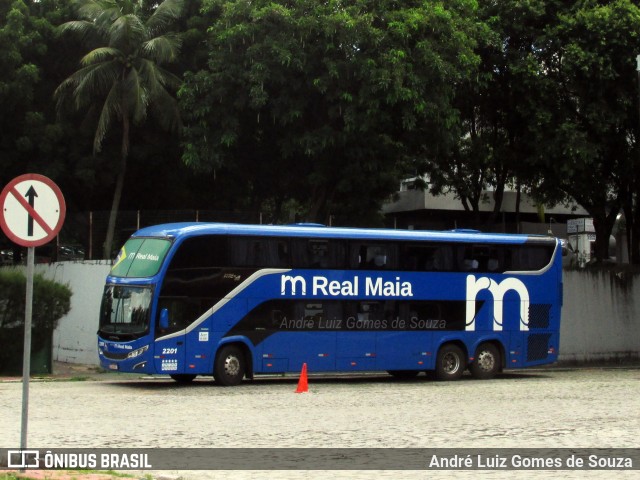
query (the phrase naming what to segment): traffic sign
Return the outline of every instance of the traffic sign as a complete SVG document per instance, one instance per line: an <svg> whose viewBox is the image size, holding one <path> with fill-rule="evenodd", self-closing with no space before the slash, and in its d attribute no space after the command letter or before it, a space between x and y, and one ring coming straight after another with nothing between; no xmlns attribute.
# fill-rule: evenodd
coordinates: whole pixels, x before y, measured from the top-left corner
<svg viewBox="0 0 640 480"><path fill-rule="evenodd" d="M19 245L27 247L35 247L46 244L57 235L63 224L66 212L66 205L61 191L53 181L43 175L35 174L25 174L15 178L5 187L0 195L0 206L2 210L0 217L0 226L9 239Z"/></svg>
<svg viewBox="0 0 640 480"><path fill-rule="evenodd" d="M11 240L19 245L28 247L26 285L23 366L23 392L21 434L21 450L27 447L27 434L30 364L33 297L33 288L35 247L46 244L58 234L64 221L66 210L64 198L58 186L47 177L37 174L27 174L14 178L0 193L0 227Z"/></svg>

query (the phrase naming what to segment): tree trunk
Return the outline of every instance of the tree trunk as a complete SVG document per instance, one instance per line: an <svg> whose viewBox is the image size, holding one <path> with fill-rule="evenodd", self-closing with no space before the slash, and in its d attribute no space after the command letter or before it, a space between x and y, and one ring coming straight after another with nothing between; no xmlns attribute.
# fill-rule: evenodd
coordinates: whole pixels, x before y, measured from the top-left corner
<svg viewBox="0 0 640 480"><path fill-rule="evenodd" d="M595 231L596 231L596 241L595 250L596 260L600 262L609 259L609 241L617 215L619 211L619 208L613 208L607 215L602 208L599 214L593 215Z"/></svg>
<svg viewBox="0 0 640 480"><path fill-rule="evenodd" d="M123 118L123 133L121 149L121 157L120 166L118 174L110 213L103 253L103 259L109 259L113 258L112 247L115 231L116 222L123 189L125 176L126 172L129 141L129 120L125 115Z"/></svg>
<svg viewBox="0 0 640 480"><path fill-rule="evenodd" d="M500 213L502 209L502 204L503 204L505 184L502 180L495 188L493 195L494 202L494 206L493 210L489 216L486 224L490 231L492 231L499 218Z"/></svg>
<svg viewBox="0 0 640 480"><path fill-rule="evenodd" d="M627 219L627 232L628 237L630 232L631 241L629 242L630 254L630 263L636 265L640 264L640 207L637 205L640 194L636 195L636 204L635 208L630 216L632 219L630 223Z"/></svg>
<svg viewBox="0 0 640 480"><path fill-rule="evenodd" d="M108 259L113 258L112 251L112 247L115 231L116 222L121 198L123 189L126 167L126 156L121 158L120 168L118 174L110 212L103 254L103 258Z"/></svg>
<svg viewBox="0 0 640 480"><path fill-rule="evenodd" d="M329 194L328 188L324 185L317 185L313 190L311 198L310 207L307 216L306 221L311 222L324 222L325 213L326 213Z"/></svg>

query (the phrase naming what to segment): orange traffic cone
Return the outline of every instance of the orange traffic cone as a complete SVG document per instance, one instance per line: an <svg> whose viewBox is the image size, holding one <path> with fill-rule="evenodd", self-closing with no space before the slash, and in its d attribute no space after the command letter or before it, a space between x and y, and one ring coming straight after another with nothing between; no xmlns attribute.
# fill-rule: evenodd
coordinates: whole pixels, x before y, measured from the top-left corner
<svg viewBox="0 0 640 480"><path fill-rule="evenodd" d="M307 366L307 364L303 363L302 369L298 384L297 389L295 393L304 393L308 392Z"/></svg>

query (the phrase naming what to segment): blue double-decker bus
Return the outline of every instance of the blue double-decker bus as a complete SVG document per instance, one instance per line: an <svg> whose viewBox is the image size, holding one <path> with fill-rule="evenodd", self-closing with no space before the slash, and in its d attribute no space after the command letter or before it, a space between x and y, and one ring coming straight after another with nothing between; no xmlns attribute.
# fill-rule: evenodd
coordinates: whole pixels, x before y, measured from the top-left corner
<svg viewBox="0 0 640 480"><path fill-rule="evenodd" d="M407 378L432 370L439 380L459 379L467 368L475 378L488 379L505 368L514 369L551 363L557 360L562 299L562 253L559 240L548 236L487 234L471 231L413 231L382 229L331 228L318 225L269 226L208 223L175 223L142 228L124 244L107 278L99 319L98 346L101 367L113 371L169 375L178 382L189 382L197 376L213 376L218 384L230 386L259 374L298 372L306 362L309 372L345 372L386 371L395 376Z"/></svg>

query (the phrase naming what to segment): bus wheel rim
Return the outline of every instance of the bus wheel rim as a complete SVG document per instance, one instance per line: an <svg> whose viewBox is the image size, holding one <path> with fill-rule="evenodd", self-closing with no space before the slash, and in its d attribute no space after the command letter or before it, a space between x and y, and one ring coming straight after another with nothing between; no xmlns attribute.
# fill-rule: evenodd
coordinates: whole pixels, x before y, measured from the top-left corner
<svg viewBox="0 0 640 480"><path fill-rule="evenodd" d="M450 353L445 356L444 359L445 371L449 373L453 373L457 372L460 367L460 360L457 355Z"/></svg>
<svg viewBox="0 0 640 480"><path fill-rule="evenodd" d="M230 376L235 376L239 374L240 368L240 363L238 359L234 356L230 356L225 359L224 368L226 374Z"/></svg>
<svg viewBox="0 0 640 480"><path fill-rule="evenodd" d="M482 351L478 356L477 361L480 368L484 371L489 371L493 369L495 360L492 354L486 351Z"/></svg>

